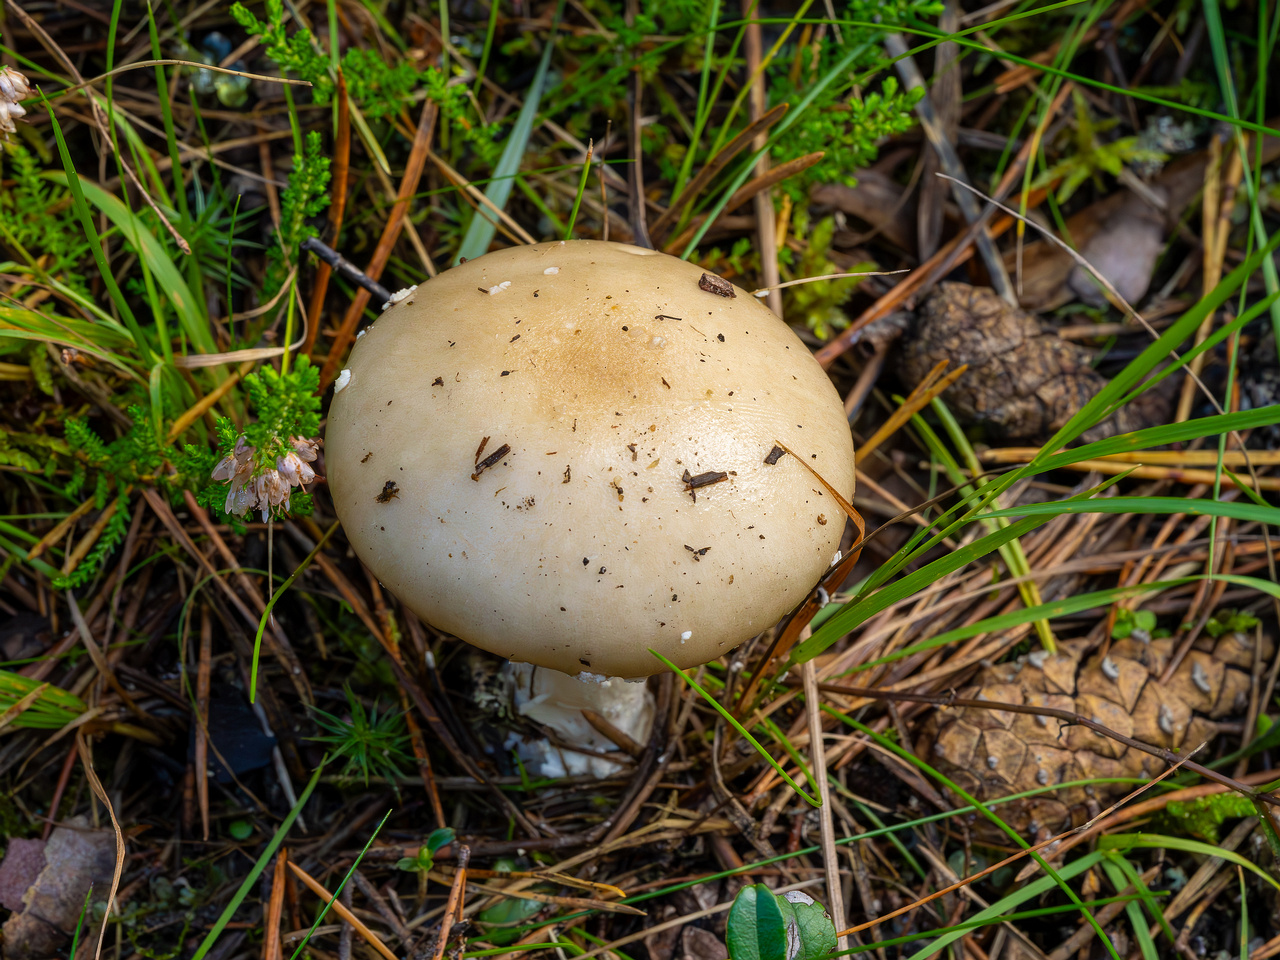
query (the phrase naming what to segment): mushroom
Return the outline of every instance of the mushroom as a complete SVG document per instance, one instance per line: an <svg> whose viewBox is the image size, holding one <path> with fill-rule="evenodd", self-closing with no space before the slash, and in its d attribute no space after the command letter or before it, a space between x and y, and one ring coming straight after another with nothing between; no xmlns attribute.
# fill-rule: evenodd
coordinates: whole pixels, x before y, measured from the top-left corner
<svg viewBox="0 0 1280 960"><path fill-rule="evenodd" d="M685 669L709 662L774 624L804 598L837 556L844 527L842 510L812 472L848 499L854 488L853 444L839 395L801 340L757 299L686 261L626 244L581 240L508 248L454 267L390 306L354 347L327 419L326 467L333 500L355 553L389 590L431 625L509 660L533 665L523 710L580 743L583 705L603 714L601 695L644 703L644 684L551 681L548 671L595 680L645 677L664 669L651 648ZM609 721L643 744L653 709L632 704ZM550 722L558 703L567 724ZM584 750L611 746L600 736Z"/></svg>

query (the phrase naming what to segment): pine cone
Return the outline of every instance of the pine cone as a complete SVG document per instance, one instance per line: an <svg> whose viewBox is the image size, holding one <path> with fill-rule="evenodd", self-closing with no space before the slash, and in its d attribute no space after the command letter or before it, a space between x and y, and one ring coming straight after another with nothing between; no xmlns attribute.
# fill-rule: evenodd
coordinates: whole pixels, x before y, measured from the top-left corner
<svg viewBox="0 0 1280 960"><path fill-rule="evenodd" d="M992 439L1044 439L1059 429L1106 385L1106 379L1091 367L1089 353L1042 328L1038 319L1023 310L1009 306L992 289L951 282L940 284L919 307L915 328L904 338L899 370L906 385L913 388L939 361L948 360L952 369L964 363L970 368L943 397L963 424L984 428ZM1087 431L1082 438L1086 443L1162 421L1167 401L1154 390Z"/></svg>
<svg viewBox="0 0 1280 960"><path fill-rule="evenodd" d="M1083 643L1065 643L1054 656L1042 650L982 670L977 685L958 692L959 698L1046 707L1078 713L1132 739L1173 750L1193 749L1218 734L1218 720L1247 712L1255 650L1252 636L1233 632L1216 639L1202 635L1165 685L1159 681L1176 647L1172 638L1144 641L1131 637L1114 642L1106 655L1085 651ZM916 753L982 801L1070 781L1112 777L1154 777L1166 767L1158 758L1086 728L1049 717L969 707L939 709L929 716L917 737ZM1126 784L1101 784L1063 789L998 807L996 813L1021 832L1059 831L1081 823L1134 788ZM1274 649L1270 638L1263 637L1262 661L1267 663Z"/></svg>

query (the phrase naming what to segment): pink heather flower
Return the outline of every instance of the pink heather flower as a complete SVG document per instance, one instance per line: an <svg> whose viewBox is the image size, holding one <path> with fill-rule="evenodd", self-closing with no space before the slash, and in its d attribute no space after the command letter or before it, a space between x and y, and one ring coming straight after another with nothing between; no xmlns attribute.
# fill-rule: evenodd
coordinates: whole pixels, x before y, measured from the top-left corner
<svg viewBox="0 0 1280 960"><path fill-rule="evenodd" d="M315 474L309 463L317 458L318 440L297 437L291 438L292 451L277 459L275 469L269 468L256 475L255 449L242 434L237 440L234 450L217 464L211 474L213 480L230 483L224 509L227 513L243 516L254 510L259 510L265 523L272 508L282 507L287 511L294 487L301 487L315 479Z"/></svg>
<svg viewBox="0 0 1280 960"><path fill-rule="evenodd" d="M0 67L0 144L6 142L11 134L16 132L15 120L24 116L26 112L19 102L29 96L31 91L27 78L15 69L7 67Z"/></svg>

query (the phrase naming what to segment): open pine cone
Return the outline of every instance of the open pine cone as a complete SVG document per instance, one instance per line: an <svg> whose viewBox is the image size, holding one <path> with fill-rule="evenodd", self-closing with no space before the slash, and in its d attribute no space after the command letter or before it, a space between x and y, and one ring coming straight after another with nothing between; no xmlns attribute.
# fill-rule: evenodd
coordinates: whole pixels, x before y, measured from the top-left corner
<svg viewBox="0 0 1280 960"><path fill-rule="evenodd" d="M1106 655L1088 653L1080 643L1064 643L1053 656L1043 650L986 668L977 677L977 685L957 692L960 698L1039 706L1075 712L1132 739L1174 750L1193 749L1219 732L1217 721L1247 712L1255 654L1255 641L1247 633L1231 632L1216 639L1203 635L1164 684L1160 680L1176 647L1173 638L1144 641L1131 637L1114 642ZM1083 727L1050 717L968 707L939 709L930 715L917 736L916 753L981 800L989 800L1054 784L1105 777L1153 777L1166 767L1159 759ZM996 808L1000 816L1021 832L1058 831L1083 822L1134 788L1125 784L1101 784L1063 789ZM1262 638L1261 662L1268 662L1274 648L1269 637Z"/></svg>

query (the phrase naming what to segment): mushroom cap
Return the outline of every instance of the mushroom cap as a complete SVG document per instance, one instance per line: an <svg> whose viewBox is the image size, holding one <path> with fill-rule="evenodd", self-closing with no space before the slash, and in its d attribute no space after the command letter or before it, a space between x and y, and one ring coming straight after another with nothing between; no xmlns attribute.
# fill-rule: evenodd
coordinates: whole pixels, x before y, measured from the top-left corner
<svg viewBox="0 0 1280 960"><path fill-rule="evenodd" d="M708 662L771 626L805 597L836 556L846 519L834 499L794 456L765 461L779 440L849 500L854 488L853 444L840 397L803 342L757 299L738 290L735 298L701 288L702 269L672 256L618 243L582 240L509 248L454 267L390 307L357 342L327 418L326 469L333 500L356 556L413 611L437 628L501 656L567 672L640 678L664 670L650 647L685 668ZM720 482L684 480L724 472Z"/></svg>

